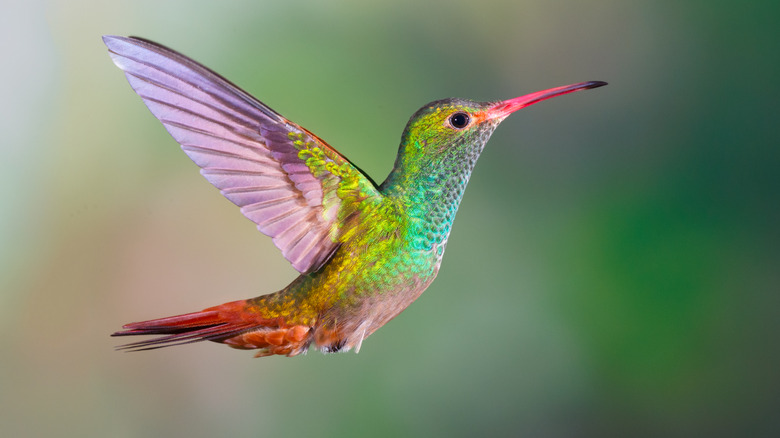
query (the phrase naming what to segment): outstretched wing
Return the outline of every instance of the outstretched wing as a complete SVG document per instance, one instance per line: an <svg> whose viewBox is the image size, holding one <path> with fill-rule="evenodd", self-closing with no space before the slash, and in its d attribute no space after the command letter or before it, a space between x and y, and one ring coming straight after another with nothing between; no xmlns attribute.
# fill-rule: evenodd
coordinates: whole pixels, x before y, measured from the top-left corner
<svg viewBox="0 0 780 438"><path fill-rule="evenodd" d="M227 198L240 207L243 214L255 223L260 231L271 237L286 259L301 273L317 271L339 246L340 221L353 213L364 199L379 196L374 183L350 162L318 137L280 115L259 101L207 68L180 54L157 44L133 37L103 36L115 64L124 71L131 86L187 154L201 169L201 174Z"/></svg>

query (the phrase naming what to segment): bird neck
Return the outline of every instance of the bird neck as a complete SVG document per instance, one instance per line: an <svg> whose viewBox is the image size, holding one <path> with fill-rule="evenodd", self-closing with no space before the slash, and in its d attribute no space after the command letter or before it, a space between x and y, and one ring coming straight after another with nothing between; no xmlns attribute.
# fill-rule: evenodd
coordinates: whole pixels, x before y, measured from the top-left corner
<svg viewBox="0 0 780 438"><path fill-rule="evenodd" d="M395 201L409 220L409 234L414 241L415 249L430 250L436 247L440 257L443 253L456 213L480 151L469 151L463 148L462 153L456 153L439 162L417 160L405 154L402 146L393 169L390 174L380 187L380 191L387 197Z"/></svg>

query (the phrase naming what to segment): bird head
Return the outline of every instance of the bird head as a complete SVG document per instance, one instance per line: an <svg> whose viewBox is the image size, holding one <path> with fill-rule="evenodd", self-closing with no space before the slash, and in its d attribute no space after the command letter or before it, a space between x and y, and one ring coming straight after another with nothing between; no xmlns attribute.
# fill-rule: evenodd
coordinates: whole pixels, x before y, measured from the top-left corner
<svg viewBox="0 0 780 438"><path fill-rule="evenodd" d="M607 83L598 81L592 81L553 88L498 102L478 102L454 98L445 99L432 102L419 109L410 119L404 131L394 171L403 170L418 174L431 174L440 169L455 166L471 169L495 129L504 119L517 110L550 98L581 90L600 87Z"/></svg>

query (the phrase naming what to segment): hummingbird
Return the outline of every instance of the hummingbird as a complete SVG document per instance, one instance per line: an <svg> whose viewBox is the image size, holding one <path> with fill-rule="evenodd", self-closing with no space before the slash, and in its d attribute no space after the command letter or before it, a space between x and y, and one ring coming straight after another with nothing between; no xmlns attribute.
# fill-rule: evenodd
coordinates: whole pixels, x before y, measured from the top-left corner
<svg viewBox="0 0 780 438"><path fill-rule="evenodd" d="M394 167L381 185L318 136L289 120L227 80L192 59L156 43L136 37L103 36L110 55L137 94L208 180L275 244L300 275L278 292L226 303L197 312L127 324L112 336L156 335L117 348L124 350L145 350L209 340L240 349L258 350L255 357L278 355L294 356L307 352L312 343L322 352L359 351L363 341L414 302L437 276L453 222L471 173L491 134L504 119L517 110L549 98L606 85L598 80L553 88L499 102L479 102L454 98L432 101L413 114L404 129Z"/></svg>

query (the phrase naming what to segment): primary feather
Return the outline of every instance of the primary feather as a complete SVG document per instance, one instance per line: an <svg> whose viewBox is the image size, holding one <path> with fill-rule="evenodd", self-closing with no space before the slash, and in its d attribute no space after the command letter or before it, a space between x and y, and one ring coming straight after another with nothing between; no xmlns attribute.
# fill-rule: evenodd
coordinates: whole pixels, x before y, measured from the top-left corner
<svg viewBox="0 0 780 438"><path fill-rule="evenodd" d="M315 272L324 264L339 245L340 217L348 216L359 199L378 195L373 182L325 142L296 124L288 120L207 68L163 46L137 38L106 36L104 41L115 64L124 71L131 86L187 154L201 169L201 174L229 200L240 207L243 214L255 223L260 231L271 237L286 259L301 273Z"/></svg>

